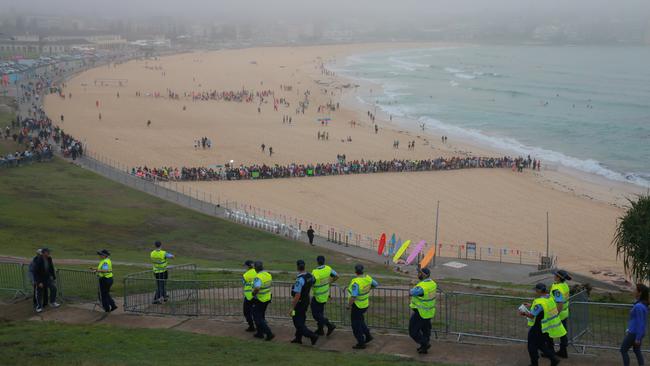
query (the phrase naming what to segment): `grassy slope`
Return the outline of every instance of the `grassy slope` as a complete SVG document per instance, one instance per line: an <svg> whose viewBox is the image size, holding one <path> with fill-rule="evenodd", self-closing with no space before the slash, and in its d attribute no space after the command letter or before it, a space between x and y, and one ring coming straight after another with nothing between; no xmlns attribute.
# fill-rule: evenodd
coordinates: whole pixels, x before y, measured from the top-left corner
<svg viewBox="0 0 650 366"><path fill-rule="evenodd" d="M112 251L114 261L149 262L148 254L155 240L161 240L167 249L177 255L176 263L196 263L203 266L220 267L240 267L245 259L259 259L264 261L268 269L295 271L295 259L305 259L310 266L318 254L326 255L329 263L343 273L351 273L354 260L333 251L312 248L303 243L289 240L195 212L126 187L56 158L53 162L0 170L0 254L32 257L35 248L46 246L52 248L54 257L96 259L95 251L104 247ZM382 266L366 263L370 273L392 273ZM13 142L0 140L0 149L16 150ZM0 126L4 126L13 115L0 116Z"/></svg>
<svg viewBox="0 0 650 366"><path fill-rule="evenodd" d="M3 355L1 363L9 365L36 365L40 364L55 365L160 365L164 364L183 365L232 365L236 364L261 365L301 365L299 364L344 366L351 365L414 365L413 361L403 360L397 357L329 352L326 356L321 352L288 344L247 341L231 338L192 334L173 330L127 329L104 326L83 326L41 322L4 323L0 328L0 349Z"/></svg>

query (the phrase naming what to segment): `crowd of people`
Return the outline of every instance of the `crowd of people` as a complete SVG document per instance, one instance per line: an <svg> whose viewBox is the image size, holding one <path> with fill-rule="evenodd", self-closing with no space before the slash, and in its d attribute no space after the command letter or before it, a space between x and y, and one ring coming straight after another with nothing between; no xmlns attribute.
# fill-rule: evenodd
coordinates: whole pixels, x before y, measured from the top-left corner
<svg viewBox="0 0 650 366"><path fill-rule="evenodd" d="M222 167L211 168L207 167L162 167L158 168L142 167L132 168L131 174L146 179L185 181L207 181L263 179L304 177L393 172L404 172L450 170L476 168L510 168L514 163L514 159L507 157L457 157L435 159L415 160L398 159L390 160L360 160L346 161L339 159L337 163L299 164L278 165L254 164L250 166L226 164Z"/></svg>

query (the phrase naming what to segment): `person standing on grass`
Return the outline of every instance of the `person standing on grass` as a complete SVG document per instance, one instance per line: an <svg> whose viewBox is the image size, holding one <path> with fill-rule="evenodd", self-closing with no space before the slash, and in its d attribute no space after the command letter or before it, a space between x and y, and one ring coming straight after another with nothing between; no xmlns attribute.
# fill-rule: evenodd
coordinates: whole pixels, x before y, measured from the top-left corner
<svg viewBox="0 0 650 366"><path fill-rule="evenodd" d="M35 286L35 311L38 313L42 312L43 308L48 305L48 299L50 305L54 308L61 306L56 301L57 290L55 282L56 278L54 266L48 247L40 249L40 255L35 256L33 263L33 274Z"/></svg>
<svg viewBox="0 0 650 366"><path fill-rule="evenodd" d="M630 366L630 360L628 352L631 347L637 359L638 365L644 365L644 360L641 349L641 343L646 331L648 308L650 300L648 287L642 284L637 284L634 293L636 301L634 304L630 313L626 334L621 345L620 350L623 360L623 366Z"/></svg>
<svg viewBox="0 0 650 366"><path fill-rule="evenodd" d="M412 309L412 313L409 324L409 333L411 338L420 346L417 350L419 354L427 354L430 347L431 325L431 319L435 316L436 308L436 301L437 283L430 278L430 270L427 268L418 269L418 280L420 281L415 287L410 290L410 295L411 299L409 307Z"/></svg>
<svg viewBox="0 0 650 366"><path fill-rule="evenodd" d="M373 339L365 322L364 316L369 306L369 296L371 289L378 286L377 282L368 275L364 275L364 267L360 264L356 264L355 269L356 277L352 279L348 288L349 301L346 307L351 310L351 324L357 343L352 349L365 349L367 344Z"/></svg>
<svg viewBox="0 0 650 366"><path fill-rule="evenodd" d="M92 271L97 274L99 282L99 289L100 301L105 312L111 312L117 309L116 305L110 294L110 292L113 282L112 262L110 258L110 251L103 249L97 252L100 258L97 268L91 268Z"/></svg>
<svg viewBox="0 0 650 366"><path fill-rule="evenodd" d="M253 314L255 324L257 332L253 336L257 338L264 338L268 341L270 341L275 337L268 325L265 319L265 312L272 299L272 277L270 273L264 270L263 263L257 260L254 264L255 271L257 272L256 276L253 282L253 295L254 299Z"/></svg>
<svg viewBox="0 0 650 366"><path fill-rule="evenodd" d="M291 290L292 301L290 313L295 329L296 329L294 338L290 343L302 344L302 338L306 337L310 339L312 345L315 345L319 336L306 327L306 313L309 306L309 294L314 282L314 277L305 271L305 263L302 259L296 262L298 274L295 282Z"/></svg>
<svg viewBox="0 0 650 366"><path fill-rule="evenodd" d="M330 284L339 279L337 272L329 266L325 265L325 257L320 254L317 258L318 267L312 270L315 282L313 288L313 296L311 302L312 315L318 326L316 334L321 335L325 335L324 328L327 327L327 336L330 336L336 328L325 316L325 307L330 295Z"/></svg>
<svg viewBox="0 0 650 366"><path fill-rule="evenodd" d="M244 264L247 270L243 275L243 292L244 294L243 311L244 316L248 324L247 332L255 332L256 330L254 321L253 316L253 293L252 295L253 287L253 283L257 275L257 273L254 267L254 264L252 260L246 260Z"/></svg>
<svg viewBox="0 0 650 366"><path fill-rule="evenodd" d="M566 282L573 278L564 270L559 270L554 272L554 282L551 287L551 293L557 305L560 319L565 329L568 329L569 309L570 305L569 301L570 295L570 288ZM568 336L566 335L560 338L560 348L556 355L561 358L568 358L568 354L567 350L568 346ZM554 348L554 343L550 346Z"/></svg>
<svg viewBox="0 0 650 366"><path fill-rule="evenodd" d="M314 231L311 225L310 224L308 231L307 229L307 234L309 241L310 245L314 246L313 242L314 238Z"/></svg>
<svg viewBox="0 0 650 366"><path fill-rule="evenodd" d="M161 249L162 243L159 241L154 242L155 248L150 254L150 258L153 266L153 271L156 282L156 292L155 292L153 304L160 304L169 299L166 292L166 284L168 277L168 273L167 269L168 265L168 260L174 258L174 255Z"/></svg>

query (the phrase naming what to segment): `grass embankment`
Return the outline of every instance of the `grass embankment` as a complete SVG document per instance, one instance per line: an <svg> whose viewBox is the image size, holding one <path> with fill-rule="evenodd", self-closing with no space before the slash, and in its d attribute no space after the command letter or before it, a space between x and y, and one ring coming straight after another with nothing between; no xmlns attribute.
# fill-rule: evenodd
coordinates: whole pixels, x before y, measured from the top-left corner
<svg viewBox="0 0 650 366"><path fill-rule="evenodd" d="M263 260L267 269L294 272L296 259L304 259L310 267L315 264L315 257L320 254L325 255L329 263L340 272L351 274L356 260L336 252L312 247L304 243L287 239L192 211L121 185L59 159L51 162L0 170L0 254L32 257L36 248L46 246L52 249L53 258L96 259L96 250L103 248L110 249L114 261L148 263L154 240L163 241L166 249L177 255L176 263L195 263L203 267L241 268L244 259ZM365 262L369 273L392 274L386 267ZM11 141L0 141L0 149L16 150L17 146ZM0 126L5 126L14 113L0 115ZM134 272L142 269L133 268Z"/></svg>
<svg viewBox="0 0 650 366"><path fill-rule="evenodd" d="M236 364L259 365L296 365L308 363L312 365L336 365L340 366L355 365L412 365L413 361L387 356L329 352L325 358L322 352L305 347L299 347L287 344L247 341L232 338L193 334L179 331L163 329L125 329L107 326L87 325L83 326L44 322L17 322L4 324L0 329L0 349L3 355L1 363L11 365L35 365L43 363L50 365L159 365L163 364L184 365L232 365Z"/></svg>

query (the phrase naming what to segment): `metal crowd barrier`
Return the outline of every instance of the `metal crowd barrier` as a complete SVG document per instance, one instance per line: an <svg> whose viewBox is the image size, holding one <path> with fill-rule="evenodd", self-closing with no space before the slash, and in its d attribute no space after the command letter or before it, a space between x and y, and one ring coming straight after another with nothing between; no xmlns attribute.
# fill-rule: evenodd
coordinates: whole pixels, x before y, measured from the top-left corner
<svg viewBox="0 0 650 366"><path fill-rule="evenodd" d="M56 281L58 292L58 297L64 301L83 302L91 301L98 305L99 284L97 276L93 271L85 270L59 268L57 271L57 277Z"/></svg>
<svg viewBox="0 0 650 366"><path fill-rule="evenodd" d="M20 263L8 262L0 262L0 293L10 293L12 298L16 298L21 295L25 296L31 292L31 282L28 276L28 265Z"/></svg>
<svg viewBox="0 0 650 366"><path fill-rule="evenodd" d="M223 317L228 316L242 317L242 284L240 280L205 280L211 273L199 273L195 264L170 266L167 284L168 301L162 304L153 304L156 282L151 270L128 274L123 281L125 311L146 314ZM517 314L517 309L523 302L531 302L532 298L456 292L438 292L437 297L437 310L433 322L433 331L456 336L458 341L468 336L506 341L523 342L527 341L527 330L526 319ZM631 304L589 302L587 291L581 291L570 298L570 315L567 328L570 344L583 353L587 348L618 349L626 330ZM411 311L407 288L380 287L372 290L370 298L371 305L365 316L368 327L407 331ZM95 274L89 271L62 268L57 270L57 280L60 297L67 301L92 301L97 304L98 282ZM0 291L9 291L13 296L28 295L31 291L31 282L28 277L28 265L20 263L0 263ZM268 318L289 319L288 312L291 301L291 282L276 281L272 286L272 302L267 311ZM331 296L325 311L330 321L343 325L350 325L346 289L333 285L330 289ZM646 345L642 351L650 353L650 348Z"/></svg>
<svg viewBox="0 0 650 366"><path fill-rule="evenodd" d="M40 162L51 161L53 157L53 152L50 152L43 154L40 153L25 157L13 158L9 159L5 157L0 156L0 168L18 167L34 163L35 162Z"/></svg>
<svg viewBox="0 0 650 366"><path fill-rule="evenodd" d="M234 222L242 224L267 231L297 240L300 238L301 233L300 229L296 228L292 225L288 225L272 220L252 215L242 211L236 211L228 209L226 211L226 217Z"/></svg>

